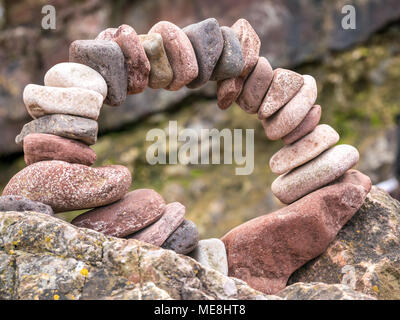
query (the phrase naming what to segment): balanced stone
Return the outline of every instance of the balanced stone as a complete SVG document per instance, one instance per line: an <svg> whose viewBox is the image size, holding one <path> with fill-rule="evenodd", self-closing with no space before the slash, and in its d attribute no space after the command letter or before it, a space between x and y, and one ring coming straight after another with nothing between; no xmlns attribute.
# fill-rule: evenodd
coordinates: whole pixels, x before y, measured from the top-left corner
<svg viewBox="0 0 400 320"><path fill-rule="evenodd" d="M107 85L103 77L95 70L83 64L70 62L64 62L55 65L47 71L44 78L44 82L45 86L56 87L75 87L82 88L95 91L99 93L103 96L103 99L105 99L107 95Z"/></svg>
<svg viewBox="0 0 400 320"><path fill-rule="evenodd" d="M356 148L352 146L343 144L334 147L326 151L311 161L297 168L286 174L282 175L275 179L271 186L271 189L275 196L283 203L288 204L293 202L305 195L333 181L342 175L359 161L359 154Z"/></svg>
<svg viewBox="0 0 400 320"><path fill-rule="evenodd" d="M129 171L126 167L117 165L111 165L97 168L93 168L79 164L72 164L62 161L52 160L54 161L43 161L35 163L25 168L16 174L9 182L3 191L3 195L17 195L22 196L34 201L38 201L51 206L55 212L69 211L102 206L117 201L125 195L131 183L131 175Z"/></svg>
<svg viewBox="0 0 400 320"><path fill-rule="evenodd" d="M117 30L117 28L107 28L99 33L95 39L96 40L105 40L112 41L114 35Z"/></svg>
<svg viewBox="0 0 400 320"><path fill-rule="evenodd" d="M285 146L271 157L269 164L272 172L278 174L283 174L315 158L324 151L336 144L339 140L339 135L331 126L324 124L320 124L312 131L294 143L290 145Z"/></svg>
<svg viewBox="0 0 400 320"><path fill-rule="evenodd" d="M197 247L190 253L190 256L203 265L218 271L225 275L228 275L228 268L227 257L224 243L220 239L212 238L212 239L199 240Z"/></svg>
<svg viewBox="0 0 400 320"><path fill-rule="evenodd" d="M273 75L273 70L267 59L263 57L259 57L257 64L251 73L247 78L244 84L242 91L237 100L238 105L246 112L252 114L257 113L263 99L270 85Z"/></svg>
<svg viewBox="0 0 400 320"><path fill-rule="evenodd" d="M23 91L23 99L28 112L33 118L38 118L45 115L58 114L68 114L97 120L103 101L103 96L96 91L75 87L67 88L43 86L32 84L28 84Z"/></svg>
<svg viewBox="0 0 400 320"><path fill-rule="evenodd" d="M259 110L258 115L260 119L264 119L270 117L288 102L299 91L302 86L304 82L304 78L299 74L293 71L281 68L277 68L274 72L272 81L269 89L261 105Z"/></svg>
<svg viewBox="0 0 400 320"><path fill-rule="evenodd" d="M228 258L229 276L240 278L245 281L253 288L268 294L276 293L284 288L290 275L297 269L307 262L323 253L339 231L352 217L362 205L371 187L371 183L368 177L358 172L359 178L353 176L350 181L339 182L316 191L290 205L279 210L253 219L235 228L221 239L225 244Z"/></svg>
<svg viewBox="0 0 400 320"><path fill-rule="evenodd" d="M187 36L179 27L172 23L165 21L161 21L156 24L150 29L148 33L159 33L162 37L165 50L173 72L173 78L170 84L165 89L173 91L178 90L192 81L198 76L198 66L195 53L191 43Z"/></svg>
<svg viewBox="0 0 400 320"><path fill-rule="evenodd" d="M107 84L107 96L105 100L105 103L112 106L117 106L122 104L126 100L127 86L127 71L125 67L125 61L124 56L118 44L113 41L99 40L76 40L70 45L69 52L69 61L80 63L88 66L99 72L106 82Z"/></svg>
<svg viewBox="0 0 400 320"><path fill-rule="evenodd" d="M139 34L139 38L143 46L150 63L151 68L150 69L149 80L148 87L155 89L164 88L170 84L172 80L173 76L173 72L165 51L162 38L160 34L156 33L150 33L152 34L140 35Z"/></svg>
<svg viewBox="0 0 400 320"><path fill-rule="evenodd" d="M26 135L33 133L46 133L81 141L89 145L92 145L96 143L98 130L98 125L96 121L80 117L67 115L56 114L42 117L25 124L20 134L15 139L16 143L22 145Z"/></svg>
<svg viewBox="0 0 400 320"><path fill-rule="evenodd" d="M286 144L290 144L296 141L304 136L315 128L319 122L321 117L321 106L319 105L314 105L300 124L291 132L282 138L283 142Z"/></svg>
<svg viewBox="0 0 400 320"><path fill-rule="evenodd" d="M58 160L90 166L96 161L96 155L94 151L84 143L50 134L37 133L33 133L26 136L24 139L23 147L24 151L24 158L27 166L36 162L50 160Z"/></svg>
<svg viewBox="0 0 400 320"><path fill-rule="evenodd" d="M148 227L141 230L133 234L128 236L128 238L132 238L148 243L158 246L161 246L176 229L183 223L185 214L185 208L180 202L174 202L166 205L162 217Z"/></svg>
<svg viewBox="0 0 400 320"><path fill-rule="evenodd" d="M23 212L28 211L44 213L50 215L55 215L51 207L45 204L25 198L26 197L11 195L7 196L0 196L0 212L12 211Z"/></svg>
<svg viewBox="0 0 400 320"><path fill-rule="evenodd" d="M184 220L184 221L167 239L162 246L163 249L169 249L181 254L187 254L193 250L197 245L199 240L199 236L198 232L197 227L192 221L188 220Z"/></svg>
<svg viewBox="0 0 400 320"><path fill-rule="evenodd" d="M188 26L183 29L192 44L196 57L198 65L198 76L186 86L190 88L198 88L207 82L210 78L221 54L224 42L218 22L215 18L210 18Z"/></svg>
<svg viewBox="0 0 400 320"><path fill-rule="evenodd" d="M228 81L229 79L222 81L217 81L217 104L220 109L224 110L230 107L234 101L236 101L242 90L244 82L243 78L237 77L232 79L232 81Z"/></svg>
<svg viewBox="0 0 400 320"><path fill-rule="evenodd" d="M149 189L138 189L128 193L120 200L112 204L88 211L74 219L71 223L79 227L89 228L107 235L119 237L123 237L128 235L149 225L161 217L165 208L165 203L162 197L156 191Z"/></svg>
<svg viewBox="0 0 400 320"><path fill-rule="evenodd" d="M266 135L271 140L278 140L291 132L302 122L313 105L317 97L317 87L314 77L307 75L303 75L304 80L304 84L294 97L282 108L271 117L262 120Z"/></svg>
<svg viewBox="0 0 400 320"><path fill-rule="evenodd" d="M223 38L224 43L222 52L210 78L210 80L218 81L238 77L241 73L244 64L242 52L240 43L238 38L235 32L229 27L224 26L220 28Z"/></svg>

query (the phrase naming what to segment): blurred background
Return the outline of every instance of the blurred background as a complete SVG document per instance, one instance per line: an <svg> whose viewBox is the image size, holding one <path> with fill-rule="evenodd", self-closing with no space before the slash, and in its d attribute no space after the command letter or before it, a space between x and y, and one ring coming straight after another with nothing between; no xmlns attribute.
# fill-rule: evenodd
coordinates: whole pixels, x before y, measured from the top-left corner
<svg viewBox="0 0 400 320"><path fill-rule="evenodd" d="M317 103L323 107L321 123L328 123L341 134L340 143L348 143L357 147L362 155L357 169L369 175L374 184L395 177L396 167L397 137L396 116L400 111L400 0L323 1L319 0L158 0L136 1L121 0L113 1L87 0L78 1L0 0L0 192L10 178L25 166L20 148L13 142L23 125L30 120L22 100L22 91L28 83L43 84L44 73L56 63L67 61L69 44L76 39L92 39L103 29L125 23L133 26L139 34L147 32L154 23L166 19L181 27L213 16L223 25L231 26L239 17L247 18L262 40L261 55L266 56L274 67L290 68L300 73L313 75L317 81L319 93ZM107 164L123 164L133 172L132 189L152 188L161 193L168 202L179 201L186 205L188 218L196 222L202 237L219 237L233 227L251 218L273 211L281 206L270 191L270 186L275 177L269 170L268 162L271 155L282 146L282 142L268 141L256 116L244 113L235 105L225 111L219 110L216 103L216 85L211 82L204 87L196 90L183 89L177 92L147 89L143 94L129 96L125 104L117 108L103 107L99 125L100 135L98 142L93 148L98 156L96 166ZM196 166L168 165L148 165L145 157L148 144L144 141L148 130L155 127L165 128L170 120L177 120L180 127L203 128L255 128L255 170L250 176L235 176L235 165L200 165ZM56 30L42 30L41 25L42 16L41 7L51 3L56 9ZM342 16L341 9L345 4L352 4L356 9L356 29L344 30L341 25ZM60 214L68 220L77 213Z"/></svg>

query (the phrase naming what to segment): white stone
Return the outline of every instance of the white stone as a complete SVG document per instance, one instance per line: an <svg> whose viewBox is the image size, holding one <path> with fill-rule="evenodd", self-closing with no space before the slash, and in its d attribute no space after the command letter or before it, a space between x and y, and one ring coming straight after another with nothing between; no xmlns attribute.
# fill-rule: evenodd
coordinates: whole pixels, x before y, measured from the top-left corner
<svg viewBox="0 0 400 320"><path fill-rule="evenodd" d="M225 275L228 275L228 267L226 251L224 243L220 240L212 237L212 239L199 240L197 247L190 254L190 256L203 265L218 271Z"/></svg>

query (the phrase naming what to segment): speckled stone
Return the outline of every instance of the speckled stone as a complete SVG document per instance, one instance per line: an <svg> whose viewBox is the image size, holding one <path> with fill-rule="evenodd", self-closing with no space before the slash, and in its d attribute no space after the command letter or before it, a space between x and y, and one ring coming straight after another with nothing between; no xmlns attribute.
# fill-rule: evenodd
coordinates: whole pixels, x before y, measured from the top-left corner
<svg viewBox="0 0 400 320"><path fill-rule="evenodd" d="M166 21L161 21L156 24L150 29L148 33L159 33L162 37L165 50L170 64L173 71L173 77L172 81L165 89L173 91L178 90L192 81L198 76L198 66L194 50L187 35L178 27L174 24Z"/></svg>
<svg viewBox="0 0 400 320"><path fill-rule="evenodd" d="M55 215L51 207L45 204L25 198L21 196L8 195L6 196L0 196L0 212L12 211L21 212L30 211L34 212L38 212L50 215Z"/></svg>
<svg viewBox="0 0 400 320"><path fill-rule="evenodd" d="M45 115L58 114L68 114L96 120L98 118L103 101L103 96L96 91L75 87L67 88L43 86L32 84L28 84L23 91L23 99L28 113L35 119Z"/></svg>
<svg viewBox="0 0 400 320"><path fill-rule="evenodd" d="M160 218L164 212L165 208L165 203L162 197L156 191L149 189L138 189L126 194L123 198L116 202L105 206L88 211L74 219L71 223L76 226L95 230L107 235L119 237L124 237L144 228Z"/></svg>
<svg viewBox="0 0 400 320"><path fill-rule="evenodd" d="M183 30L189 38L195 52L198 65L198 76L186 86L190 88L197 88L205 84L210 78L220 56L222 51L224 42L218 22L215 18L209 18L200 22L186 26Z"/></svg>
<svg viewBox="0 0 400 320"><path fill-rule="evenodd" d="M299 74L293 71L280 68L274 69L273 78L269 89L263 100L259 110L258 115L260 119L264 119L270 117L286 104L289 100L293 98L295 94L299 91L302 86L304 82L303 77Z"/></svg>
<svg viewBox="0 0 400 320"><path fill-rule="evenodd" d="M80 117L67 115L56 114L42 117L25 124L20 134L16 137L15 142L21 146L26 135L33 133L46 133L81 141L89 145L92 145L96 143L98 130L98 126L97 121Z"/></svg>
<svg viewBox="0 0 400 320"><path fill-rule="evenodd" d="M24 158L27 165L29 165L39 161L56 160L65 161L71 163L77 163L90 166L96 161L96 155L94 151L84 143L50 134L33 133L26 136L24 139L23 147L24 151Z"/></svg>
<svg viewBox="0 0 400 320"><path fill-rule="evenodd" d="M125 61L124 56L118 44L113 41L101 40L76 40L70 45L69 52L69 60L72 62L80 63L88 66L100 73L106 82L107 84L107 96L105 100L105 103L111 106L119 106L125 101L127 92L127 71L125 67Z"/></svg>
<svg viewBox="0 0 400 320"><path fill-rule="evenodd" d="M107 28L99 33L95 39L96 40L106 40L110 41L112 40L114 35L117 30L117 28Z"/></svg>
<svg viewBox="0 0 400 320"><path fill-rule="evenodd" d="M235 32L230 28L223 25L220 29L222 34L224 43L222 52L210 78L210 80L218 81L237 77L240 75L244 65L243 57L240 43L238 38Z"/></svg>
<svg viewBox="0 0 400 320"><path fill-rule="evenodd" d="M156 33L150 33L152 34L140 35L139 34L139 38L143 46L150 63L151 68L150 69L149 81L148 86L154 89L164 88L170 84L172 80L173 76L173 72L165 51L162 38L160 34Z"/></svg>
<svg viewBox="0 0 400 320"><path fill-rule="evenodd" d="M238 105L246 112L252 114L257 113L261 103L270 85L273 75L273 70L270 64L267 59L263 57L259 57L257 64L251 73L247 78L244 84L242 91L237 100Z"/></svg>
<svg viewBox="0 0 400 320"><path fill-rule="evenodd" d="M183 223L185 214L185 208L180 202L174 202L166 205L162 217L152 224L145 228L133 234L128 236L128 238L131 238L146 242L157 246L161 246L176 229Z"/></svg>
<svg viewBox="0 0 400 320"><path fill-rule="evenodd" d="M185 220L167 239L161 247L165 249L169 249L181 254L187 254L193 250L197 245L199 240L199 236L197 227L194 222L189 220Z"/></svg>
<svg viewBox="0 0 400 320"><path fill-rule="evenodd" d="M297 168L286 174L282 175L275 179L271 186L271 189L275 196L283 203L288 204L293 202L307 194L333 181L342 175L359 161L359 154L356 148L352 146L342 144L344 145L338 145L326 151L311 161Z"/></svg>
<svg viewBox="0 0 400 320"><path fill-rule="evenodd" d="M241 92L243 87L244 81L241 77L236 77L236 78L220 81L217 82L217 103L219 108L223 110L229 108L236 99L237 99ZM227 81L231 79L233 81Z"/></svg>
<svg viewBox="0 0 400 320"><path fill-rule="evenodd" d="M315 128L319 122L321 117L321 106L319 105L314 105L300 124L291 132L282 138L283 142L286 144L290 144L296 141L304 136Z"/></svg>
<svg viewBox="0 0 400 320"><path fill-rule="evenodd" d="M92 168L81 164L72 164L62 161L53 160L55 161L43 161L35 163L25 168L16 174L9 182L3 191L3 195L17 195L22 196L34 201L39 201L52 207L55 212L59 212L90 208L101 206L114 202L122 198L126 193L131 184L131 175L129 171L125 166L113 165L96 168Z"/></svg>
<svg viewBox="0 0 400 320"><path fill-rule="evenodd" d="M270 140L278 140L291 132L301 123L306 116L313 105L317 97L317 87L315 79L311 76L307 75L303 75L304 80L304 84L295 96L282 108L271 117L262 120L265 132L267 136Z"/></svg>

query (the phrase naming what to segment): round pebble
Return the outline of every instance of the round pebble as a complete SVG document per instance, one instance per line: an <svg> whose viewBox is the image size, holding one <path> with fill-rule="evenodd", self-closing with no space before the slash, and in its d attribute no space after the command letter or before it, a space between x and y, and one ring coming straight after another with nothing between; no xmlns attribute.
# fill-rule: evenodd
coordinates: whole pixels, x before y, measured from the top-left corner
<svg viewBox="0 0 400 320"><path fill-rule="evenodd" d="M21 196L11 195L5 196L0 196L0 212L12 211L21 212L30 211L34 212L38 212L50 215L55 215L51 207L45 204L25 198Z"/></svg>
<svg viewBox="0 0 400 320"><path fill-rule="evenodd" d="M199 236L198 232L197 227L192 221L188 220L184 220L184 221L167 239L162 246L162 248L172 250L180 254L187 254L193 250L197 245L199 240Z"/></svg>

